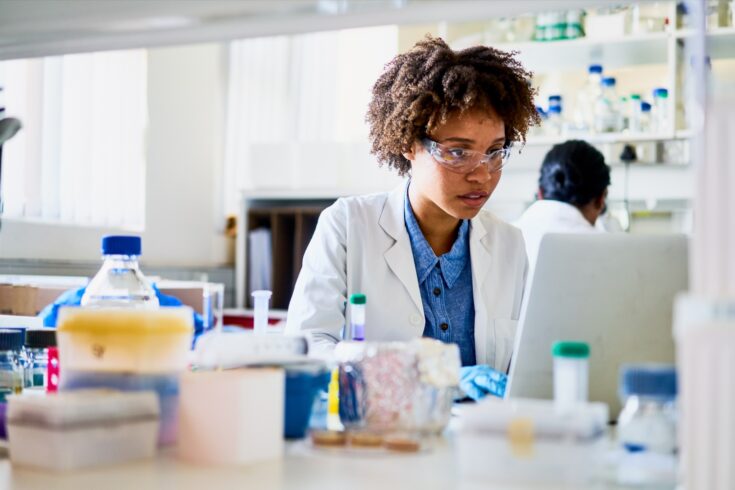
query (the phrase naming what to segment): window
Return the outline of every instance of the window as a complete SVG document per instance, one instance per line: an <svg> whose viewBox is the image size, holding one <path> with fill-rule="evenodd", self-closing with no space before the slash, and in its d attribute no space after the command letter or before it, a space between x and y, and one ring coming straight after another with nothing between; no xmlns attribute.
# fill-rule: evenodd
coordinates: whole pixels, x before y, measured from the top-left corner
<svg viewBox="0 0 735 490"><path fill-rule="evenodd" d="M318 187L322 189L370 182L361 168L375 169L380 175L389 173L372 162L368 146L368 131L365 118L373 84L381 72L385 63L397 53L398 31L396 26L374 27L240 40L231 42L229 52L229 81L226 130L225 185L226 210L231 213L237 211L239 191L248 188L264 189Z"/></svg>
<svg viewBox="0 0 735 490"><path fill-rule="evenodd" d="M145 192L145 133L147 122L147 56L145 50L122 51L81 54L0 62L0 84L3 88L7 116L18 117L23 125L21 131L3 146L1 192L6 206L2 217L80 225L89 225L142 230L144 226Z"/></svg>

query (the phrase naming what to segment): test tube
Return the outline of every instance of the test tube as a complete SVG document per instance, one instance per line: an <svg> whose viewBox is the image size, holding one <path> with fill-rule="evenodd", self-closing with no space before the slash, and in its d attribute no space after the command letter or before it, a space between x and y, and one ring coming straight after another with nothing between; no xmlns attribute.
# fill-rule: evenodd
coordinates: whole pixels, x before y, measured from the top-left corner
<svg viewBox="0 0 735 490"><path fill-rule="evenodd" d="M582 342L564 342L555 342L552 348L552 353L554 360L554 399L557 410L563 411L570 407L588 401L588 362L590 351L589 344Z"/></svg>
<svg viewBox="0 0 735 490"><path fill-rule="evenodd" d="M359 341L365 341L365 321L366 295L357 293L351 295L349 300L350 304L350 320L352 340Z"/></svg>
<svg viewBox="0 0 735 490"><path fill-rule="evenodd" d="M268 321L268 305L272 292L268 290L260 290L251 292L254 299L254 332L257 334L265 334L266 332Z"/></svg>

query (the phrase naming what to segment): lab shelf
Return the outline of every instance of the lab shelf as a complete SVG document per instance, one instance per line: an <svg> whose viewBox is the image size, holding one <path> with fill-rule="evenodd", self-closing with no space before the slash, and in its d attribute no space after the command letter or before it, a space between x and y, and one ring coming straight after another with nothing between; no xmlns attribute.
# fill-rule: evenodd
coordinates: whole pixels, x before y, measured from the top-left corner
<svg viewBox="0 0 735 490"><path fill-rule="evenodd" d="M663 64L667 63L668 43L672 35L668 32L652 33L651 34L631 35L614 39L599 39L587 38L542 42L533 41L520 43L493 44L495 48L506 51L518 51L520 60L526 68L536 73L540 73L583 68L592 63L603 62L608 68L650 64Z"/></svg>
<svg viewBox="0 0 735 490"><path fill-rule="evenodd" d="M657 134L631 133L606 133L584 134L570 134L562 136L545 136L529 137L526 146L549 146L563 142L572 139L581 139L593 144L616 143L656 142L690 138L692 134L691 131L681 130L673 133Z"/></svg>

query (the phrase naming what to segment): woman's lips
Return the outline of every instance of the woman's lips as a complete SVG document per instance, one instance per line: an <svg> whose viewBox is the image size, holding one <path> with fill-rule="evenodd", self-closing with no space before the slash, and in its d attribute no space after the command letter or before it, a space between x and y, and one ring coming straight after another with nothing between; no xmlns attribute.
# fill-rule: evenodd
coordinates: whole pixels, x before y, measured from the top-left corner
<svg viewBox="0 0 735 490"><path fill-rule="evenodd" d="M475 192L471 192L458 196L467 206L477 208L482 207L489 197L489 193L480 191Z"/></svg>

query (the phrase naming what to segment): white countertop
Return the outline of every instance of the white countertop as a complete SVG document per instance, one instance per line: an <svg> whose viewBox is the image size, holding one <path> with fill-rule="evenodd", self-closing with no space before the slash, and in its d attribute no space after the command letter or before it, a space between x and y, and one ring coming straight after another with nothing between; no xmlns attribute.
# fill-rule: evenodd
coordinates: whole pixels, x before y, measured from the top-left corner
<svg viewBox="0 0 735 490"><path fill-rule="evenodd" d="M0 488L17 490L36 489L80 490L93 489L115 489L138 490L159 489L196 490L243 489L264 490L275 489L324 490L345 490L406 488L422 490L439 489L481 489L536 488L540 487L511 486L506 482L473 481L460 477L450 436L433 441L431 449L417 454L388 453L381 450L366 450L324 449L314 448L307 440L286 443L286 454L282 460L239 467L204 467L188 464L177 460L174 449L166 449L154 460L68 473L53 473L12 466L7 458L7 452L0 453ZM609 484L597 485L586 485L582 488L615 488ZM542 488L572 488L567 485L546 485Z"/></svg>

